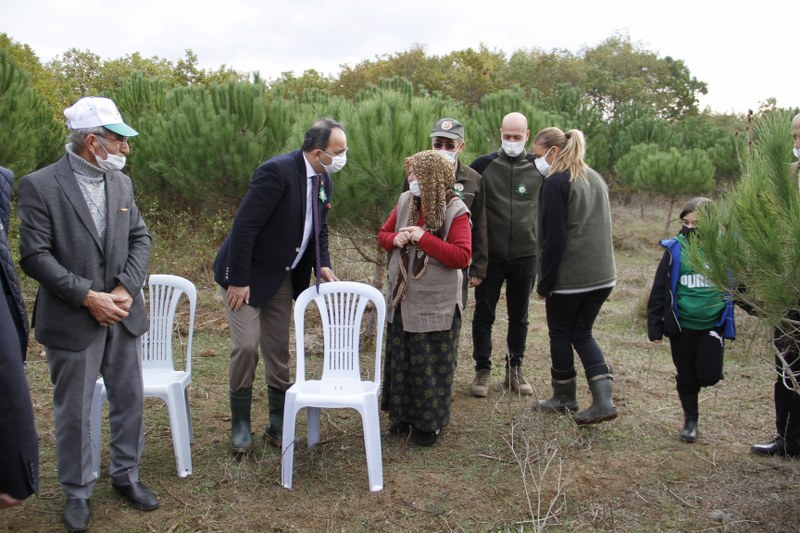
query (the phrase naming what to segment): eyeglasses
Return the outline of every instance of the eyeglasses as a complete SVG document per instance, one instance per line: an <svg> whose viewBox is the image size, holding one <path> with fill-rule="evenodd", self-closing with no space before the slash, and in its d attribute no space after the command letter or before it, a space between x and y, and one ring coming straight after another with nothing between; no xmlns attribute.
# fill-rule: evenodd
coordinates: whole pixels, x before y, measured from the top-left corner
<svg viewBox="0 0 800 533"><path fill-rule="evenodd" d="M96 137L98 137L117 143L118 148L120 151L123 147L125 148L129 148L130 146L128 142L128 139L123 140L119 140L101 135L96 135Z"/></svg>
<svg viewBox="0 0 800 533"><path fill-rule="evenodd" d="M347 147L342 150L337 151L332 154L330 154L324 150L319 150L323 153L329 157L334 158L332 157L337 157L342 156L346 154L349 148L350 147Z"/></svg>
<svg viewBox="0 0 800 533"><path fill-rule="evenodd" d="M453 151L460 146L460 143L456 143L455 141L449 141L445 142L440 140L434 140L432 143L433 148L439 150L444 148L449 151Z"/></svg>

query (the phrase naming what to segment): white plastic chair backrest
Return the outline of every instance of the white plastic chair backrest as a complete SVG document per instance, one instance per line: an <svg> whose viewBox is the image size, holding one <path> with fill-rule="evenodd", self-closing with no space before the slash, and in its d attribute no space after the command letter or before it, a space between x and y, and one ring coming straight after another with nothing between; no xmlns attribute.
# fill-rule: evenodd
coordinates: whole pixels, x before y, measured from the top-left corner
<svg viewBox="0 0 800 533"><path fill-rule="evenodd" d="M143 368L161 368L170 370L174 369L172 350L173 329L175 314L181 295L185 294L189 302L189 323L186 347L186 372L191 374L191 359L195 312L196 308L196 290L192 282L182 277L171 275L154 274L149 277L149 287L150 327L147 333L143 338L143 345L142 362Z"/></svg>
<svg viewBox="0 0 800 533"><path fill-rule="evenodd" d="M299 382L306 380L305 369L305 309L311 301L315 302L319 310L323 333L323 370L322 379L340 379L361 380L359 355L361 326L365 309L368 303L372 302L376 309L375 365L373 371L373 382L380 384L382 342L385 318L385 301L381 291L364 283L340 281L321 283L318 294L316 286L311 286L300 294L296 301L294 315L296 338L296 351L297 367L295 380Z"/></svg>

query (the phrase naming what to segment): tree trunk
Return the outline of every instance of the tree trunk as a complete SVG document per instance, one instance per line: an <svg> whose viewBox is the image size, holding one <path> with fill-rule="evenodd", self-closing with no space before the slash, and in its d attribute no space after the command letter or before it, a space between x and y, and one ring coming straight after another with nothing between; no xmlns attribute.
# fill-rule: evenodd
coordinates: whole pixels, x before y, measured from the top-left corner
<svg viewBox="0 0 800 533"><path fill-rule="evenodd" d="M670 197L668 211L665 228L664 232L668 237L670 234L670 226L672 219L672 214L675 201L675 197Z"/></svg>

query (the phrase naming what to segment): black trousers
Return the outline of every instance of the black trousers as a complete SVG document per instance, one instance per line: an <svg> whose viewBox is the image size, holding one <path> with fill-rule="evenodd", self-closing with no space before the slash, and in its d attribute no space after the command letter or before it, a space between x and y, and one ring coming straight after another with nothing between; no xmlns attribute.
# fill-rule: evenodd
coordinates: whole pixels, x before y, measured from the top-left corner
<svg viewBox="0 0 800 533"><path fill-rule="evenodd" d="M703 331L684 329L680 334L669 338L672 357L676 370L676 386L679 396L684 397L696 396L699 392L700 388L715 385L723 378L724 341L722 335L722 327ZM691 413L686 414L697 416L697 412Z"/></svg>
<svg viewBox="0 0 800 533"><path fill-rule="evenodd" d="M781 361L776 354L775 363L778 376L774 388L774 398L776 414L776 433L785 439L787 450L793 453L800 453L800 396L792 388L792 384L788 377ZM780 336L776 330L775 347L782 353L784 358L789 365L789 371L800 379L800 347L797 340L790 336Z"/></svg>
<svg viewBox="0 0 800 533"><path fill-rule="evenodd" d="M521 365L526 345L528 326L528 309L535 278L536 259L535 256L506 260L490 257L488 263L486 277L480 285L475 288L475 307L472 326L473 346L473 356L476 370L491 369L492 342L491 333L495 318L495 313L502 286L505 282L508 320L507 345L507 359L510 365L515 366Z"/></svg>
<svg viewBox="0 0 800 533"><path fill-rule="evenodd" d="M577 352L586 373L587 379L611 372L605 363L604 354L593 336L593 326L602 306L612 292L612 286L587 292L571 294L552 294L546 301L546 310L552 370L552 376L556 379L570 379L575 377L573 348Z"/></svg>

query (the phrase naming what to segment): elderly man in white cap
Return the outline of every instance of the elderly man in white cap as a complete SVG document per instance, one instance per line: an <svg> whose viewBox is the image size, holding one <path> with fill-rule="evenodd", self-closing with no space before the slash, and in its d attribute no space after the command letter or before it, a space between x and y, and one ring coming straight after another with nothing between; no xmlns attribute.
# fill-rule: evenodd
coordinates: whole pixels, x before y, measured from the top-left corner
<svg viewBox="0 0 800 533"><path fill-rule="evenodd" d="M71 137L64 158L23 178L19 185L20 267L40 284L32 323L36 339L45 347L53 388L58 477L67 499L63 519L69 531L86 531L90 520L89 502L96 480L91 468L90 415L95 379L102 374L108 392L110 431L110 475L113 488L136 508L150 511L160 504L155 494L138 480L138 467L143 448L143 398L141 364L136 348L149 325L141 293L151 252L151 238L137 208L130 178L121 172L130 149L128 139L138 133L124 122L114 103L108 98L84 97L64 111Z"/></svg>

